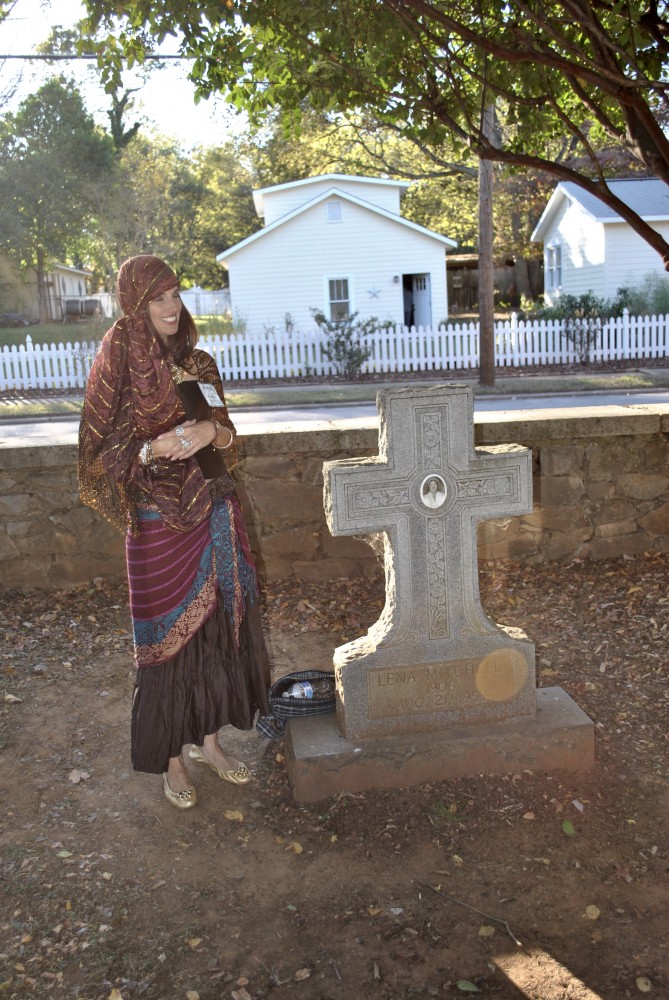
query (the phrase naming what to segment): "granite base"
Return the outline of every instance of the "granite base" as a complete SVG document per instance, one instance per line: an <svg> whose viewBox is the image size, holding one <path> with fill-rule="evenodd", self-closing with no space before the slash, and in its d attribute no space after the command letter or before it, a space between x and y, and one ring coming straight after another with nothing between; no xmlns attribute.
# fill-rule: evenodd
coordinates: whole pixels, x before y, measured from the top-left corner
<svg viewBox="0 0 669 1000"><path fill-rule="evenodd" d="M342 792L359 792L374 788L396 788L487 773L515 773L523 770L548 771L556 769L585 770L594 766L594 726L592 721L562 688L552 687L537 690L537 711L534 717L455 727L441 731L352 742L341 735L335 713L291 720L287 726L285 755L289 780L295 801L318 801Z"/></svg>

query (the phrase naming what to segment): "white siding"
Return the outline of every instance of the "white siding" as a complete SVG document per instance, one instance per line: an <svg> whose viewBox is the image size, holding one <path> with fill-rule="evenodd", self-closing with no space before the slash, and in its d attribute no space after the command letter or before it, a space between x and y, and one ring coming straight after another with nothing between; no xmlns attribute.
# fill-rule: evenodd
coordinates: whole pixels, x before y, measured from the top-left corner
<svg viewBox="0 0 669 1000"><path fill-rule="evenodd" d="M233 315L246 321L248 331L273 327L277 332L282 332L287 312L298 329L312 329L313 323L310 307L326 310L326 278L348 277L353 307L362 318L374 316L381 320L404 323L402 273L429 273L431 277L433 326L447 317L445 247L438 241L345 201L342 223L327 223L325 200L238 251L228 261Z"/></svg>
<svg viewBox="0 0 669 1000"><path fill-rule="evenodd" d="M652 247L630 228L627 223L608 223L605 228L606 250L606 279L603 295L607 298L613 298L621 287L637 287L643 284L644 277L651 272L666 277L661 257ZM656 223L652 227L665 238L669 240L669 223Z"/></svg>
<svg viewBox="0 0 669 1000"><path fill-rule="evenodd" d="M325 179L300 186L282 188L277 191L263 194L263 199L265 214L265 226L289 213L334 187L343 192L354 196L395 214L400 214L400 190L396 187L363 183L352 179L342 180Z"/></svg>
<svg viewBox="0 0 669 1000"><path fill-rule="evenodd" d="M562 294L580 295L592 290L597 295L603 295L604 290L605 258L605 247L603 226L578 204L565 199L564 207L557 217L554 224L557 235L563 246L562 261Z"/></svg>

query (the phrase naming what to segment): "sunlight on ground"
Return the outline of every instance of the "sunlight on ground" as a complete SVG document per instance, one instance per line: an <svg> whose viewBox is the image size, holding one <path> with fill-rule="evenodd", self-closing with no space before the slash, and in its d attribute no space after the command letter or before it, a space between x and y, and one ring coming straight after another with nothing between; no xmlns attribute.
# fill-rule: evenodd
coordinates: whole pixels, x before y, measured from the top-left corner
<svg viewBox="0 0 669 1000"><path fill-rule="evenodd" d="M510 953L494 959L496 966L519 991L519 996L526 997L530 1000L551 1000L559 998L569 998L569 1000L605 1000L602 996L591 989L554 958L540 949L527 949L522 952Z"/></svg>

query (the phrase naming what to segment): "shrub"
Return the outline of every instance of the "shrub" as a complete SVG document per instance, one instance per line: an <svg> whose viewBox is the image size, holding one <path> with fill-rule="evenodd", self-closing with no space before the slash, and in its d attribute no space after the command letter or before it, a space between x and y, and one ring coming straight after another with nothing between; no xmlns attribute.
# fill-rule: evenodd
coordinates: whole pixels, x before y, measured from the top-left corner
<svg viewBox="0 0 669 1000"><path fill-rule="evenodd" d="M357 320L357 311L345 319L335 321L329 320L321 310L312 307L311 311L315 322L326 338L322 354L335 365L338 377L353 377L358 376L363 365L371 355L371 349L361 342L378 328L378 320L372 317L363 321Z"/></svg>
<svg viewBox="0 0 669 1000"><path fill-rule="evenodd" d="M669 278L652 272L646 275L641 285L634 288L623 287L618 290L615 302L621 302L624 308L628 309L631 315L659 315L669 313Z"/></svg>

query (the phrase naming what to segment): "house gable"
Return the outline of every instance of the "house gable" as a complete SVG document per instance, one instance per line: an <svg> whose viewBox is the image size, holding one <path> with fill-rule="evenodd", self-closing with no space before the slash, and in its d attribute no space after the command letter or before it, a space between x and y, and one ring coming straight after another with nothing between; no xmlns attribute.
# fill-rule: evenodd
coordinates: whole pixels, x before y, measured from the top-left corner
<svg viewBox="0 0 669 1000"><path fill-rule="evenodd" d="M293 211L334 187L343 192L362 199L376 207L400 215L400 195L409 187L406 182L376 178L337 174L332 173L285 183L254 191L253 195L256 212L268 225Z"/></svg>
<svg viewBox="0 0 669 1000"><path fill-rule="evenodd" d="M370 212L386 218L398 226L402 226L420 233L448 247L457 247L457 242L433 232L396 214L381 208L338 188L330 187L312 199L279 218L216 256L216 260L225 267L233 256L249 245L266 238L268 234L276 229L286 225L302 214L325 202L338 200L356 205Z"/></svg>

